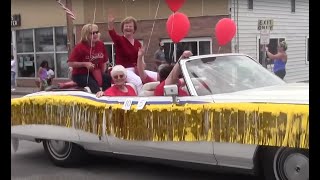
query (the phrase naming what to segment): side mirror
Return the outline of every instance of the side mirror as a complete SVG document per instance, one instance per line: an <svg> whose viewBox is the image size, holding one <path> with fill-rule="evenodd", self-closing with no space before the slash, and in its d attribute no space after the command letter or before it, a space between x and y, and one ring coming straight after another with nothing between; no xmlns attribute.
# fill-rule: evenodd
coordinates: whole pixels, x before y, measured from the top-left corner
<svg viewBox="0 0 320 180"><path fill-rule="evenodd" d="M178 89L177 85L165 85L164 88L164 96L177 96L178 94Z"/></svg>
<svg viewBox="0 0 320 180"><path fill-rule="evenodd" d="M164 88L164 96L172 96L173 102L174 103L176 104L177 103L176 98L178 95L178 86L176 85L165 85Z"/></svg>

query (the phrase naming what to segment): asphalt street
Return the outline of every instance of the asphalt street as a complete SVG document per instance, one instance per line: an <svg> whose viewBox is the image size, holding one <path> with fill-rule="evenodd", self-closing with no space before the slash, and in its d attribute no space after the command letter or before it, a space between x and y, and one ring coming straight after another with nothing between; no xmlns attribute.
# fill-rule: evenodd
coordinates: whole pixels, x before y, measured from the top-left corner
<svg viewBox="0 0 320 180"><path fill-rule="evenodd" d="M181 179L188 180L213 180L211 179L218 180L253 180L258 178L249 176L221 173L214 173L207 171L194 170L162 165L158 164L133 161L111 158L100 156L93 156L91 162L76 168L62 168L54 166L50 161L44 151L41 143L30 142L26 141L20 141L18 151L16 152L11 151L11 179L16 180L40 180L44 179L49 180L85 180L89 179L106 180L118 180L116 179L125 180L164 180L162 179L171 180Z"/></svg>

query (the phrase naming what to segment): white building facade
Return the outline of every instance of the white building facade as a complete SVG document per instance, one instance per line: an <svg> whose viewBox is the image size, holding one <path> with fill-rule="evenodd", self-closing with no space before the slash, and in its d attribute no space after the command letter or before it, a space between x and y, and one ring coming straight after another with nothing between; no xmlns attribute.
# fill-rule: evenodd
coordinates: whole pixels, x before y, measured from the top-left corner
<svg viewBox="0 0 320 180"><path fill-rule="evenodd" d="M237 33L232 42L232 51L247 54L258 60L261 55L260 36L260 32L258 29L258 20L273 19L273 29L270 33L270 43L268 46L271 52L276 53L276 47L278 42L284 40L287 42L288 46L287 52L288 58L286 69L287 73L284 79L287 82L292 82L309 81L309 50L308 46L309 42L309 0L230 0L229 3L231 18L237 23ZM268 65L268 69L272 70L272 65Z"/></svg>

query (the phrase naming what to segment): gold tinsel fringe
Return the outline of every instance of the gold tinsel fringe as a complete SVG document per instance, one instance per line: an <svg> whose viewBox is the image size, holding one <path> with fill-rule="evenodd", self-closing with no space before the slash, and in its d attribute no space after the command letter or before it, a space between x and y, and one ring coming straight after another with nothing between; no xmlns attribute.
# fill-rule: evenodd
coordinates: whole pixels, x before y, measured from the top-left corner
<svg viewBox="0 0 320 180"><path fill-rule="evenodd" d="M131 110L122 110L122 104L107 104L84 98L69 96L38 96L13 99L11 105L12 108L11 115L12 126L18 125L39 124L43 124L70 127L103 136L103 123L105 119L105 125L106 135L111 135L126 140L165 141L208 141L263 145L295 147L298 148L309 148L309 105L275 104L249 103L214 103L197 105L193 104L179 105L170 104L166 105L147 105L143 110L136 110L136 105L132 105Z"/></svg>

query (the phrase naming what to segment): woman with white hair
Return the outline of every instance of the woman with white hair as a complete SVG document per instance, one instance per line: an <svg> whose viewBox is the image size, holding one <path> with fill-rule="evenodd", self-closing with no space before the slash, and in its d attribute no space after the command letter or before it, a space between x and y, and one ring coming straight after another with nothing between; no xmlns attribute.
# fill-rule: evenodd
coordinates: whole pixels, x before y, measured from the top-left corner
<svg viewBox="0 0 320 180"><path fill-rule="evenodd" d="M278 47L278 51L275 55L269 52L268 48L266 46L267 56L272 60L274 60L274 66L273 71L276 75L282 79L284 79L284 78L286 74L286 70L287 56L286 52L287 48L287 43L284 41L283 41L279 43Z"/></svg>
<svg viewBox="0 0 320 180"><path fill-rule="evenodd" d="M76 45L71 54L68 60L68 65L73 68L72 73L72 79L78 86L83 87L88 86L92 93L96 93L100 91L100 87L102 87L102 91L104 91L111 86L111 78L106 73L106 65L108 61L108 56L103 42L99 40L99 35L98 26L95 24L87 24L82 27L81 33L81 38L80 42Z"/></svg>
<svg viewBox="0 0 320 180"><path fill-rule="evenodd" d="M106 90L105 92L101 92L101 91L96 94L97 97L106 96L137 96L134 89L129 85L126 85L127 74L127 70L121 65L117 65L113 67L110 73L113 81L114 83L114 85Z"/></svg>

